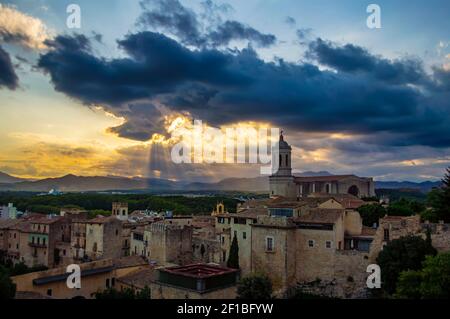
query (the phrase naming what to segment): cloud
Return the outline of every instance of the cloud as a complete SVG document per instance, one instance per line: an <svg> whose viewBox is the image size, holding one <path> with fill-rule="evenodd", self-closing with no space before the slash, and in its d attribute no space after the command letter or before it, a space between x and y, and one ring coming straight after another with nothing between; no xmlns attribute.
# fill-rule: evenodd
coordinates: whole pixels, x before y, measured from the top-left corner
<svg viewBox="0 0 450 319"><path fill-rule="evenodd" d="M218 5L209 0L202 3L202 6L205 12L199 15L191 9L185 7L177 0L142 0L141 5L143 12L138 19L138 25L152 28L152 30L161 31L173 34L184 44L199 47L209 47L226 46L232 41L247 41L255 44L261 47L267 47L276 43L276 37L271 34L264 34L253 28L240 22L233 20L222 21L221 13L227 13L231 10L230 6Z"/></svg>
<svg viewBox="0 0 450 319"><path fill-rule="evenodd" d="M318 39L310 49L310 57L336 70L322 70L309 62L291 63L280 60L273 62L265 62L250 48L232 51L221 51L214 49L203 49L191 50L161 34L150 32L142 32L128 35L117 43L129 56L124 58L108 60L97 57L89 50L89 41L82 36L58 36L51 45L54 50L40 56L39 66L49 74L56 89L87 104L107 105L113 113L125 117L127 122L118 133L141 140L145 138L158 127L158 115L150 105L161 104L173 112L188 112L194 117L206 120L213 125L221 125L238 121L262 120L287 129L315 132L346 132L378 136L385 131L390 133L388 139L379 138L378 143L396 145L429 145L437 147L450 147L449 121L448 74L437 68L434 75L427 75L420 67L420 61L400 60L393 61L372 55L365 49L352 45L338 46ZM124 110L131 104L143 100L149 102L134 110L138 116ZM142 120L146 106L151 117L147 120Z"/></svg>
<svg viewBox="0 0 450 319"><path fill-rule="evenodd" d="M19 44L26 48L36 50L42 50L46 49L45 41L51 38L51 32L41 20L25 14L10 6L0 4L0 38L5 42Z"/></svg>
<svg viewBox="0 0 450 319"><path fill-rule="evenodd" d="M10 88L8 89L15 90L18 86L18 78L13 65L9 54L0 46L0 88L5 87Z"/></svg>
<svg viewBox="0 0 450 319"><path fill-rule="evenodd" d="M268 47L276 43L276 37L271 34L263 34L253 28L236 21L227 21L217 27L217 29L213 31L208 34L208 38L211 42L213 46L218 46L227 45L233 40L248 40L262 47Z"/></svg>
<svg viewBox="0 0 450 319"><path fill-rule="evenodd" d="M318 38L314 41L310 41L309 48L307 55L322 64L343 72L354 73L364 73L371 74L376 78L383 81L395 84L403 84L407 83L416 84L427 79L421 60L415 59L389 60L371 54L364 48L351 44L340 46Z"/></svg>
<svg viewBox="0 0 450 319"><path fill-rule="evenodd" d="M284 21L287 25L291 27L295 27L296 23L296 22L295 18L291 17L292 16L287 16Z"/></svg>

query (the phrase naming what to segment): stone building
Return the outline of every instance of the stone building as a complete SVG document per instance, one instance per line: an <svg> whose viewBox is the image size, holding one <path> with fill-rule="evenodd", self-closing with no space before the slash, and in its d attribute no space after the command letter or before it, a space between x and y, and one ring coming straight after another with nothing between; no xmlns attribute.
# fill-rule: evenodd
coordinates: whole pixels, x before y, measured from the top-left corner
<svg viewBox="0 0 450 319"><path fill-rule="evenodd" d="M130 244L131 246L130 251L130 255L136 255L148 258L150 255L148 241L149 234L145 234L145 228L143 225L131 230L131 237Z"/></svg>
<svg viewBox="0 0 450 319"><path fill-rule="evenodd" d="M192 258L192 239L193 229L192 225L187 225L187 222L183 220L180 224L173 220L164 220L146 226L149 232L149 243L150 261L155 262L160 265L173 264L183 265L191 262Z"/></svg>
<svg viewBox="0 0 450 319"><path fill-rule="evenodd" d="M299 198L299 201L277 198L268 203L268 215L257 215L257 221L251 225L252 230L251 245L251 272L265 272L271 278L275 291L281 295L291 286L300 283L310 283L319 278L324 283L329 283L334 296L345 297L354 292L351 287L344 289L344 287L355 285L354 280L351 285L344 284L334 287L332 283L355 275L351 273L354 269L368 264L368 259L370 244L374 236L374 231L363 226L358 212L352 209L346 208L350 202L340 201L330 196L326 197L322 196L313 198ZM364 273L357 279L362 281ZM349 244L358 242L362 244ZM364 287L363 282L358 282ZM359 199L352 197L355 201Z"/></svg>
<svg viewBox="0 0 450 319"><path fill-rule="evenodd" d="M24 248L22 252L24 253L23 257L24 263L30 266L42 265L51 268L58 266L61 262L60 255L60 251L58 245L65 242L70 242L70 237L67 237L67 232L66 231L69 225L69 220L64 217L48 215L48 216L37 219L31 220L31 228L23 233L28 235L28 243L29 249Z"/></svg>
<svg viewBox="0 0 450 319"><path fill-rule="evenodd" d="M122 222L114 216L108 217L99 217L86 221L86 238L85 255L91 260L95 260L109 258L118 258L122 256L123 241L122 240Z"/></svg>
<svg viewBox="0 0 450 319"><path fill-rule="evenodd" d="M112 215L119 219L119 220L126 221L128 220L128 203L118 202L113 202L112 205Z"/></svg>
<svg viewBox="0 0 450 319"><path fill-rule="evenodd" d="M294 198L305 197L314 193L339 194L351 194L358 197L371 197L375 196L375 191L373 179L365 177L360 177L353 175L310 176L295 176L292 174L291 161L291 154L292 148L284 139L283 135L280 135L280 139L278 145L278 152L273 152L274 154L279 153L279 157L272 160L277 162L278 166L278 170L269 177L269 181L270 197L282 196L288 198Z"/></svg>
<svg viewBox="0 0 450 319"><path fill-rule="evenodd" d="M86 236L87 220L76 220L72 222L71 229L71 253L74 263L85 261L89 258L86 253Z"/></svg>

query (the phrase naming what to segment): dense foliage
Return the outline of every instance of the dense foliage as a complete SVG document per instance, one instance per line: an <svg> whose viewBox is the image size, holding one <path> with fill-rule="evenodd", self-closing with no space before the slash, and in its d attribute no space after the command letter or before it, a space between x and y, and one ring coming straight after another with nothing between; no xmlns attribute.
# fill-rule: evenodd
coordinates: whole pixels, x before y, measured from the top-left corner
<svg viewBox="0 0 450 319"><path fill-rule="evenodd" d="M238 299L254 299L265 300L272 299L272 283L267 275L259 274L252 274L252 275L245 277L239 281L237 288Z"/></svg>
<svg viewBox="0 0 450 319"><path fill-rule="evenodd" d="M12 202L21 211L29 211L43 213L58 213L62 207L71 207L76 206L91 211L95 211L91 214L96 215L95 210L100 212L111 211L111 203L116 201L127 202L129 206L130 213L134 210L143 210L147 209L157 211L172 210L175 214L188 215L202 214L211 212L218 202L223 202L229 212L235 212L237 204L240 200L225 196L207 196L197 197L175 196L163 196L144 194L109 194L87 193L70 193L59 195L50 195L38 196L35 194L15 192L4 192L0 194L0 205L5 205Z"/></svg>
<svg viewBox="0 0 450 319"><path fill-rule="evenodd" d="M428 237L425 241L423 238L415 236L408 236L393 240L387 244L379 254L377 258L377 264L381 267L382 284L383 282L382 288L389 294L393 294L396 290L397 282L402 271L411 270L418 270L422 268L422 263L428 255L434 256L436 254L436 250L431 245L431 241Z"/></svg>
<svg viewBox="0 0 450 319"><path fill-rule="evenodd" d="M362 206L358 208L358 212L359 212L362 219L363 225L370 227L371 227L375 224L379 224L379 219L383 217L387 214L387 211L382 205L378 204L368 204Z"/></svg>
<svg viewBox="0 0 450 319"><path fill-rule="evenodd" d="M427 200L427 204L431 207L431 211L429 212L427 217L431 221L436 222L440 220L443 220L448 223L450 222L450 168L447 168L446 174L442 180L442 187L434 189L428 194Z"/></svg>
<svg viewBox="0 0 450 319"><path fill-rule="evenodd" d="M16 286L15 285L12 281L10 277L11 275L8 269L0 264L0 300L9 299L13 299L15 295L16 290Z"/></svg>
<svg viewBox="0 0 450 319"><path fill-rule="evenodd" d="M401 273L399 279L397 286L396 295L397 298L417 299L450 299L450 253L443 253L435 256L428 256L424 262L422 270L416 271L406 271Z"/></svg>

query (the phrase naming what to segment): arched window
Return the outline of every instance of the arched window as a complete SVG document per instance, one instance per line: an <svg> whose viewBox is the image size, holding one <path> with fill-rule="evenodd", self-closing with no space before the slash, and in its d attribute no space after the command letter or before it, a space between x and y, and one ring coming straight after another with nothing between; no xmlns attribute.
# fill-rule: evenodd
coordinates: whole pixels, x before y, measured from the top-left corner
<svg viewBox="0 0 450 319"><path fill-rule="evenodd" d="M286 154L286 160L285 158L286 166L289 166L289 156L290 155Z"/></svg>
<svg viewBox="0 0 450 319"><path fill-rule="evenodd" d="M279 165L281 168L282 164L282 156L280 153L279 158Z"/></svg>

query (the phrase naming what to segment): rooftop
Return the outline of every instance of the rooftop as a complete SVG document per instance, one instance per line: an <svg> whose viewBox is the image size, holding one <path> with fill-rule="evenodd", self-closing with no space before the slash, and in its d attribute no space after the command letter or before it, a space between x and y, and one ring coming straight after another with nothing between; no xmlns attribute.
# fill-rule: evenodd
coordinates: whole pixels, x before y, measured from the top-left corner
<svg viewBox="0 0 450 319"><path fill-rule="evenodd" d="M355 175L331 175L327 176L295 176L295 181L298 182L327 182L338 181L349 178L354 177L358 177Z"/></svg>
<svg viewBox="0 0 450 319"><path fill-rule="evenodd" d="M209 278L226 274L236 273L238 270L230 268L219 266L220 265L211 264L197 263L199 264L194 264L183 266L179 266L166 268L159 270L165 272L172 274L179 275L192 278L200 279Z"/></svg>
<svg viewBox="0 0 450 319"><path fill-rule="evenodd" d="M335 209L312 209L308 214L298 217L294 218L293 221L297 223L322 224L334 224L337 220L343 216L345 210Z"/></svg>
<svg viewBox="0 0 450 319"><path fill-rule="evenodd" d="M137 288L142 289L151 284L154 279L154 270L151 266L146 268L134 271L124 276L117 278L117 280L124 283Z"/></svg>

